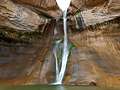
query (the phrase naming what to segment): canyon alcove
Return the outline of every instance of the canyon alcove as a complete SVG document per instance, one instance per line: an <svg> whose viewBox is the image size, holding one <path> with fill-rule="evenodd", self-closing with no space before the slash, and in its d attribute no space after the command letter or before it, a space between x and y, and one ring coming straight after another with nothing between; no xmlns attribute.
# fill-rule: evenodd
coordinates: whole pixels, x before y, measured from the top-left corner
<svg viewBox="0 0 120 90"><path fill-rule="evenodd" d="M97 87L120 88L120 0L56 0L38 0L0 0L0 84L14 86L11 90L15 90L19 84L18 90L24 88L28 89L33 90L40 88L40 90L74 90L72 89L81 90L111 90L109 89L101 89ZM58 86L58 84L64 85L66 86ZM90 85L90 89L86 87ZM63 4L61 7L59 3ZM7 86L4 87L7 88Z"/></svg>

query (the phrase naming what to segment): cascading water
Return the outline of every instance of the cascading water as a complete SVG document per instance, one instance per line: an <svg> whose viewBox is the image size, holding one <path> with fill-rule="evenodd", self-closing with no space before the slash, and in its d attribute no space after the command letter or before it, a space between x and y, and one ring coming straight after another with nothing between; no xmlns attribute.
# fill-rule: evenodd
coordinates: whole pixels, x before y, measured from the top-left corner
<svg viewBox="0 0 120 90"><path fill-rule="evenodd" d="M63 48L62 57L61 66L58 65L57 54L56 50L55 49L54 54L56 61L56 82L53 84L62 84L62 80L63 80L66 68L68 58L69 54L68 45L67 30L67 10L70 4L71 0L56 0L59 7L62 11L63 13L63 19L64 33L64 37Z"/></svg>

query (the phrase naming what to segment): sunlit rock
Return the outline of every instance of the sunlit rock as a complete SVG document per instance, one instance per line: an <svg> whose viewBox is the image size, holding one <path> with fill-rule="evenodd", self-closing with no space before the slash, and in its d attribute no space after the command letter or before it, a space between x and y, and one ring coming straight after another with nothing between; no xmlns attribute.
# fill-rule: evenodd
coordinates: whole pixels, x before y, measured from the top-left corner
<svg viewBox="0 0 120 90"><path fill-rule="evenodd" d="M72 55L71 56L71 61L69 62L71 65L68 64L68 70L72 70L70 71L73 72L68 74L73 76L67 81L64 82L75 84L73 83L82 84L89 84L93 82L94 83L99 86L104 86L115 87L119 87L120 83L120 61L120 52L119 48L120 44L119 39L120 39L119 35L120 27L119 29L120 24L119 22L119 18L116 19L105 23L104 23L97 25L92 27L92 26L88 28L84 31L80 33L77 33L70 37L71 40L76 47L76 50L74 50ZM82 76L83 74L83 77L80 77ZM72 73L74 72L75 74ZM71 66L72 64L72 68ZM79 74L80 76L78 76Z"/></svg>
<svg viewBox="0 0 120 90"><path fill-rule="evenodd" d="M38 29L38 27L43 21L36 13L31 10L20 5L14 3L10 0L1 0L0 3L1 1L0 6L0 21L1 19L0 25L2 26L11 27L11 28L20 30L33 31L37 29Z"/></svg>

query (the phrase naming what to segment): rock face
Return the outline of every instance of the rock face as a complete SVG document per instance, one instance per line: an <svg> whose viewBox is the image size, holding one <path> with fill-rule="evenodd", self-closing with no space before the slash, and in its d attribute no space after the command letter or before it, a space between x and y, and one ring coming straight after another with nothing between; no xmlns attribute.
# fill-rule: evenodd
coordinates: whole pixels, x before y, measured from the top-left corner
<svg viewBox="0 0 120 90"><path fill-rule="evenodd" d="M58 7L55 0L44 0L46 1L40 0L1 0L0 9L0 18L2 22L0 22L1 27L2 26L5 26L18 30L34 31L37 29L39 29L39 25L41 25L45 23L50 23L48 22L52 19L60 18L61 15L62 17L62 13ZM81 0L72 0L72 2L69 8L68 12L69 12L70 20L73 21L77 15L77 12L81 12L87 26L88 25L99 23L115 18L115 17L120 15L119 11L120 7L120 1L118 0Z"/></svg>
<svg viewBox="0 0 120 90"><path fill-rule="evenodd" d="M41 23L42 25L45 20L37 15L36 13L31 10L20 5L14 3L10 0L0 0L1 4L0 2L0 21L3 21L1 22L0 23L0 25L3 26L9 27L17 30L20 30L33 31L37 29L38 29L38 28Z"/></svg>
<svg viewBox="0 0 120 90"><path fill-rule="evenodd" d="M108 9L115 11L115 10L119 10L120 8L119 6L120 2L119 0L72 0L71 4L69 10L70 8L70 13L73 14L78 10L90 9L96 7L100 7L102 9L104 7L103 11L104 10L108 7ZM44 11L50 15L52 15L54 17L59 16L60 13L58 12L60 12L55 0L44 0L46 1L40 0L18 0L20 1L16 0L12 0L15 2L22 4L33 6L39 8L39 9Z"/></svg>
<svg viewBox="0 0 120 90"><path fill-rule="evenodd" d="M79 84L88 85L93 84L97 85L101 85L113 87L118 86L119 88L120 82L120 68L119 64L120 64L119 46L120 46L119 38L120 25L119 18L117 18L118 21L112 21L108 23L109 22L99 25L92 27L94 28L89 28L82 32L71 37L70 38L73 43L76 47L73 51L71 55L71 57L68 66L66 77L64 82L67 84L76 84L81 85ZM114 31L113 29L114 27Z"/></svg>
<svg viewBox="0 0 120 90"><path fill-rule="evenodd" d="M0 59L0 83L10 84L14 85L37 84L48 84L54 82L55 78L55 64L52 52L53 45L52 41L54 36L53 31L56 24L56 29L59 29L60 35L55 34L56 39L62 38L62 23L59 19L62 14L57 5L55 0L0 0ZM120 13L120 0L72 0L68 13L69 39L75 46L72 51L69 60L65 76L63 83L69 85L96 85L101 86L120 87L120 65L119 67L120 61L120 32L119 34L120 28L120 17L119 19ZM83 31L78 27L83 24L85 24ZM33 31L35 32L18 32L18 30ZM60 25L58 22L60 21ZM56 23L57 20L59 21ZM81 19L82 16L82 20Z"/></svg>
<svg viewBox="0 0 120 90"><path fill-rule="evenodd" d="M19 40L12 38L11 40L9 35L5 38L1 37L0 40L0 83L7 84L18 85L31 84L35 84L39 82L44 83L46 83L46 81L42 79L41 81L40 78L41 77L45 76L45 73L42 73L44 69L44 64L46 65L47 62L45 58L48 55L46 55L50 49L52 45L53 33L54 24L52 21L52 23L47 25L46 27L46 31L43 32L45 33L41 35L40 31L39 34L31 33L30 32L30 36L28 40L23 41L19 41ZM24 40L27 36L26 34L22 36L24 38L20 40ZM17 35L18 34L14 32L13 34ZM39 35L39 36L37 39L36 37ZM28 41L29 40L29 42L25 42ZM19 33L21 33L20 31Z"/></svg>

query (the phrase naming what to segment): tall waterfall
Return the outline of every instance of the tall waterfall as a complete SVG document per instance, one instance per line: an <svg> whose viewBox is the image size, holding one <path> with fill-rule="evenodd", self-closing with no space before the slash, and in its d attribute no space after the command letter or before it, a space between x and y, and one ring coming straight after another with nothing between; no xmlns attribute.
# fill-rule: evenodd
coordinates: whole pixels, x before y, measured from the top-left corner
<svg viewBox="0 0 120 90"><path fill-rule="evenodd" d="M62 56L61 64L59 64L58 60L57 59L57 53L55 49L54 54L56 62L56 82L53 84L62 84L62 81L64 77L65 72L68 59L69 54L68 45L67 30L67 10L70 4L70 1L72 0L56 0L59 7L62 11L63 13L63 19L64 33L63 49ZM60 66L58 65L62 65Z"/></svg>

